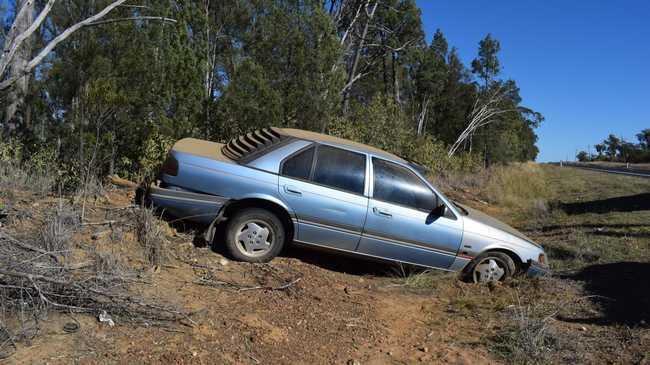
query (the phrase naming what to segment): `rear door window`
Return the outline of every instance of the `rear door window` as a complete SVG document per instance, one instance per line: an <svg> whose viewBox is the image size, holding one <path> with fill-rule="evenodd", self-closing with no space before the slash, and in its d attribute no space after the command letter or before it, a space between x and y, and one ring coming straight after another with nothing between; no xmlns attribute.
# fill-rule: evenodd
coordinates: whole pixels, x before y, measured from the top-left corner
<svg viewBox="0 0 650 365"><path fill-rule="evenodd" d="M285 176L306 180L309 180L311 174L311 170L313 162L314 153L315 147L311 147L306 149L287 159L283 164L281 174Z"/></svg>
<svg viewBox="0 0 650 365"><path fill-rule="evenodd" d="M325 145L320 145L317 150L317 155L315 167L312 180L317 183L330 187L358 194L363 194L364 192L366 161L365 155Z"/></svg>

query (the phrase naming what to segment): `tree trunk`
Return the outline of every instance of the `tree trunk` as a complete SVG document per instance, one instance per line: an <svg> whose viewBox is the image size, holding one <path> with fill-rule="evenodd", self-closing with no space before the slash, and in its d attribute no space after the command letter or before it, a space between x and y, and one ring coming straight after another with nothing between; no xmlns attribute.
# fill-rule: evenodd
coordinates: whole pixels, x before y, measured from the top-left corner
<svg viewBox="0 0 650 365"><path fill-rule="evenodd" d="M12 124L17 127L17 114L18 110L24 103L25 96L28 91L30 75L28 73L21 76L23 68L25 69L30 60L32 49L30 39L26 39L16 53L10 67L9 78L19 78L9 90L7 97L7 104L5 108L5 115L4 122L6 127ZM19 35L23 33L30 27L34 20L34 2L26 0L17 0L16 7L17 11L25 6L24 15L16 19L7 37L6 42L11 43ZM28 118L23 118L24 127L29 128L28 122Z"/></svg>
<svg viewBox="0 0 650 365"><path fill-rule="evenodd" d="M391 52L392 58L392 70L393 84L393 88L394 98L395 102L398 106L401 105L401 98L400 93L399 78L396 66L397 59L397 55L396 52Z"/></svg>
<svg viewBox="0 0 650 365"><path fill-rule="evenodd" d="M379 0L375 3L370 11L367 10L370 4L370 0L366 5L366 9L367 17L362 34L357 47L355 53L352 66L348 75L348 84L352 82L355 79L358 66L361 57L361 53L365 43L365 39L367 35L370 24L373 18L379 3ZM349 106L349 89L343 94L343 113L346 114L348 110Z"/></svg>

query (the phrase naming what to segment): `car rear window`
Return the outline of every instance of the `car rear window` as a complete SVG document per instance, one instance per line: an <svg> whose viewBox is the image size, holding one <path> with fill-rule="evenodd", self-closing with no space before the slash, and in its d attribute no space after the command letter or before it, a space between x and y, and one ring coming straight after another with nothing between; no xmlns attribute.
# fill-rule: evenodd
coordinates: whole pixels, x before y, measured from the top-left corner
<svg viewBox="0 0 650 365"><path fill-rule="evenodd" d="M322 145L318 147L316 165L313 176L313 181L320 184L331 187L359 194L363 194L364 190L365 178L366 159L365 155L329 146Z"/></svg>
<svg viewBox="0 0 650 365"><path fill-rule="evenodd" d="M311 147L291 157L285 161L282 167L282 175L301 179L308 180L310 176L315 147Z"/></svg>

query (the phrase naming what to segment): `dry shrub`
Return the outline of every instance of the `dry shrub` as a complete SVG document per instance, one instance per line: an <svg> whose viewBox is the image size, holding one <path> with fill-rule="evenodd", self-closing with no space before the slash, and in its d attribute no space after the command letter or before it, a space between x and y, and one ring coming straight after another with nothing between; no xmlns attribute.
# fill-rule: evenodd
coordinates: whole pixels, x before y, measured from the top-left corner
<svg viewBox="0 0 650 365"><path fill-rule="evenodd" d="M167 241L163 224L156 216L152 209L144 207L140 207L134 211L135 234L139 243L143 249L145 257L151 266L159 266L167 260L168 253L167 250Z"/></svg>
<svg viewBox="0 0 650 365"><path fill-rule="evenodd" d="M508 317L508 325L499 332L495 338L495 342L491 349L500 356L505 359L510 363L525 364L550 363L554 354L561 346L559 336L548 323L551 318L545 317L540 317L532 306L518 306L513 308Z"/></svg>
<svg viewBox="0 0 650 365"><path fill-rule="evenodd" d="M15 191L29 191L41 195L45 195L52 191L56 179L55 175L44 172L37 172L26 169L17 163L0 161L0 190L5 192L14 190Z"/></svg>
<svg viewBox="0 0 650 365"><path fill-rule="evenodd" d="M47 216L45 224L40 233L40 243L42 248L57 255L68 256L71 246L70 241L75 228L79 223L79 218L72 208L60 203L55 212Z"/></svg>

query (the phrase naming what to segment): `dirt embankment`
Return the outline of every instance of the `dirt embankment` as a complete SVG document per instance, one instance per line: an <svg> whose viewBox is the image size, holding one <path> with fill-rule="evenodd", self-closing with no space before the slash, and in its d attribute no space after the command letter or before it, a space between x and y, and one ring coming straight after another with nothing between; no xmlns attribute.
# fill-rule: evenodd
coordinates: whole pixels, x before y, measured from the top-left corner
<svg viewBox="0 0 650 365"><path fill-rule="evenodd" d="M623 266L650 246L646 237L623 238L612 236L602 244L592 239L589 252L581 238L604 225L592 215L562 213L562 204L553 203L544 216L529 217L526 232L545 243L562 276L554 279L534 280L519 279L497 286L478 286L459 282L453 274L421 272L398 266L376 263L293 246L269 264L246 264L228 260L218 251L205 246L190 229L156 222L164 237L160 264L152 265L147 252L139 242L131 209L133 194L127 189L111 189L87 204L84 225L75 228L73 239L75 252L101 251L114 256L119 264L139 274L130 288L134 296L150 302L182 309L188 320L162 323L132 320L126 316L107 312L117 324L113 327L98 321L96 312L86 314L56 310L39 319L37 334L16 342L16 349L5 363L77 363L206 363L258 364L267 363L400 364L423 363L484 364L520 362L623 363L649 361L650 333L642 311L635 307L637 315L617 317L612 314L625 300L618 291L603 291L602 268L597 276L586 269L614 257L606 248L614 246L633 255L617 257ZM12 232L38 232L47 214L61 202L56 197L38 198L25 192L1 197L5 212L2 229ZM580 184L564 177L565 170L554 169L550 174L553 184L571 183L573 191L559 187L570 199L563 204L574 203L573 192L588 200ZM471 198L475 195L456 192L455 197L499 216L502 208ZM79 324L78 332L66 333L63 327L73 321ZM645 234L642 211L634 228ZM593 176L586 175L580 178L586 189ZM619 296L610 301L596 297ZM577 263L568 272L569 262ZM616 215L613 219L632 220ZM5 325L8 311L3 309Z"/></svg>

